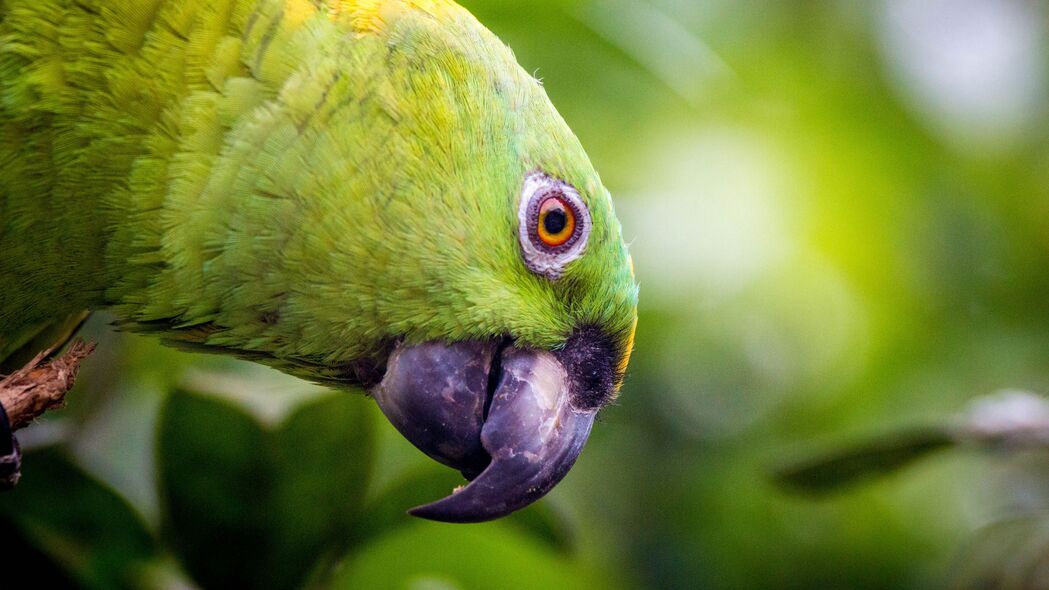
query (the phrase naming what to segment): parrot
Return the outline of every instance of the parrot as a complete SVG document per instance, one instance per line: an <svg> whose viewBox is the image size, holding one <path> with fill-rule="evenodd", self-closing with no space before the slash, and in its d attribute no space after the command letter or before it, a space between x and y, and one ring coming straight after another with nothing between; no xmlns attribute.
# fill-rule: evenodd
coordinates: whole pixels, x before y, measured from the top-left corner
<svg viewBox="0 0 1049 590"><path fill-rule="evenodd" d="M616 400L624 379L636 331L638 291L633 265L611 197L579 141L551 103L541 82L522 68L508 47L459 4L445 0L0 0L0 360L3 370L69 338L90 312L106 309L117 329L153 335L171 346L249 359L301 378L370 397L402 436L434 460L461 472L467 481L449 496L409 511L418 517L447 522L481 522L505 516L538 500L564 478L579 456L599 411Z"/></svg>

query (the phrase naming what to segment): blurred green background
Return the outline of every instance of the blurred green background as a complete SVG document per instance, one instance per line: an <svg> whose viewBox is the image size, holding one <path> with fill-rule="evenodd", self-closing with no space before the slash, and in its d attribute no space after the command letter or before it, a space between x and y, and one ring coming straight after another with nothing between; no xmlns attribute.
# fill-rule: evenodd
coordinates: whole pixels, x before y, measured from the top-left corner
<svg viewBox="0 0 1049 590"><path fill-rule="evenodd" d="M987 587L1046 588L1049 581L1018 572L974 573L986 561L992 569L1032 548L1031 535L1047 538L1045 525L1027 518L1049 508L1049 462L1041 455L1005 460L976 453L951 453L850 492L814 500L774 487L768 473L785 459L902 425L943 421L972 398L1005 388L1049 392L1049 7L1033 0L470 0L462 3L512 47L525 69L536 73L589 152L615 198L642 287L635 356L619 403L603 412L587 448L566 480L538 505L499 523L459 526L414 521L403 509L441 496L457 483L456 474L432 464L393 431L366 398L335 394L249 364L167 350L151 339L111 333L105 316L95 316L84 335L100 341L66 409L21 433L28 452L21 487L0 500L0 526L19 548L0 559L39 565L54 584L99 587L322 587L430 590L489 588L963 588L982 575ZM1028 529L1006 530L1019 519Z"/></svg>

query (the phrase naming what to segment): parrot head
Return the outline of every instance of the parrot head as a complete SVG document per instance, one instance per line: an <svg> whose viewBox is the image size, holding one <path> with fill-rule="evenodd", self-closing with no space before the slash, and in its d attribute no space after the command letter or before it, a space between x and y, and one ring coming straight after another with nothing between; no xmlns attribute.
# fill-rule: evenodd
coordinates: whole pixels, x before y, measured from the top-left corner
<svg viewBox="0 0 1049 590"><path fill-rule="evenodd" d="M519 174L519 195L503 201L502 237L470 247L471 258L448 257L446 261L467 266L463 282L453 288L476 308L461 308L462 322L433 339L430 335L399 342L387 360L384 376L371 392L389 421L410 441L435 460L460 470L472 482L445 499L410 511L414 515L442 521L467 522L495 519L525 506L547 493L572 467L590 433L597 411L614 400L622 381L634 338L636 289L616 223L607 206L608 196L602 190L581 192L571 183L541 167ZM463 220L451 214L436 219L454 224ZM459 229L487 233L466 222ZM458 273L445 265L441 275ZM485 262L486 257L505 249L509 250Z"/></svg>
<svg viewBox="0 0 1049 590"><path fill-rule="evenodd" d="M421 2L384 17L385 68L378 86L384 110L393 123L382 129L382 160L370 172L371 204L363 219L376 220L367 240L348 275L370 277L365 289L384 335L369 390L385 415L404 437L432 458L461 471L470 483L443 500L413 509L411 514L440 521L475 522L501 517L542 497L567 474L586 442L597 412L616 398L633 344L638 291L630 258L609 195L579 143L548 99L540 83L519 67L508 49L464 10L448 2ZM345 227L360 228L362 217L345 220ZM361 229L348 239L360 244Z"/></svg>

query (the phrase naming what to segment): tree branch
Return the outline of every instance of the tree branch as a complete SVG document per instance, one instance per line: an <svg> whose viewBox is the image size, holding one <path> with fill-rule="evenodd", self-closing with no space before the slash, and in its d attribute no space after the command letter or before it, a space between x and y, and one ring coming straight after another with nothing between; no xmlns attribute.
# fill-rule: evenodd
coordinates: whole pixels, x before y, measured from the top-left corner
<svg viewBox="0 0 1049 590"><path fill-rule="evenodd" d="M55 359L44 362L54 349L46 350L40 353L25 366L0 380L0 400L9 417L12 431L23 428L48 410L63 407L65 394L73 387L81 361L94 351L96 344L77 339L69 347L67 351Z"/></svg>

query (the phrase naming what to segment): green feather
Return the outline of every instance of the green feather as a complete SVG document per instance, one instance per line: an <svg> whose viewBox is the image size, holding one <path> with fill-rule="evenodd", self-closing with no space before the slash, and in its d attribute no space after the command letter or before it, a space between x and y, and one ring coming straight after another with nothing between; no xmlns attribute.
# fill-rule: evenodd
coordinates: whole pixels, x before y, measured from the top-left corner
<svg viewBox="0 0 1049 590"><path fill-rule="evenodd" d="M577 325L598 325L620 342L626 358L635 317L637 289L611 201L577 139L550 103L540 84L517 65L509 49L464 10L442 0L369 2L254 1L98 0L4 0L0 5L0 282L0 358L42 326L87 309L112 308L125 328L156 332L171 343L247 356L317 380L343 379L345 366L376 358L394 341L465 340L509 334L525 345L557 348ZM527 271L516 237L517 205L524 177L538 169L576 186L594 221L586 252L555 283Z"/></svg>

